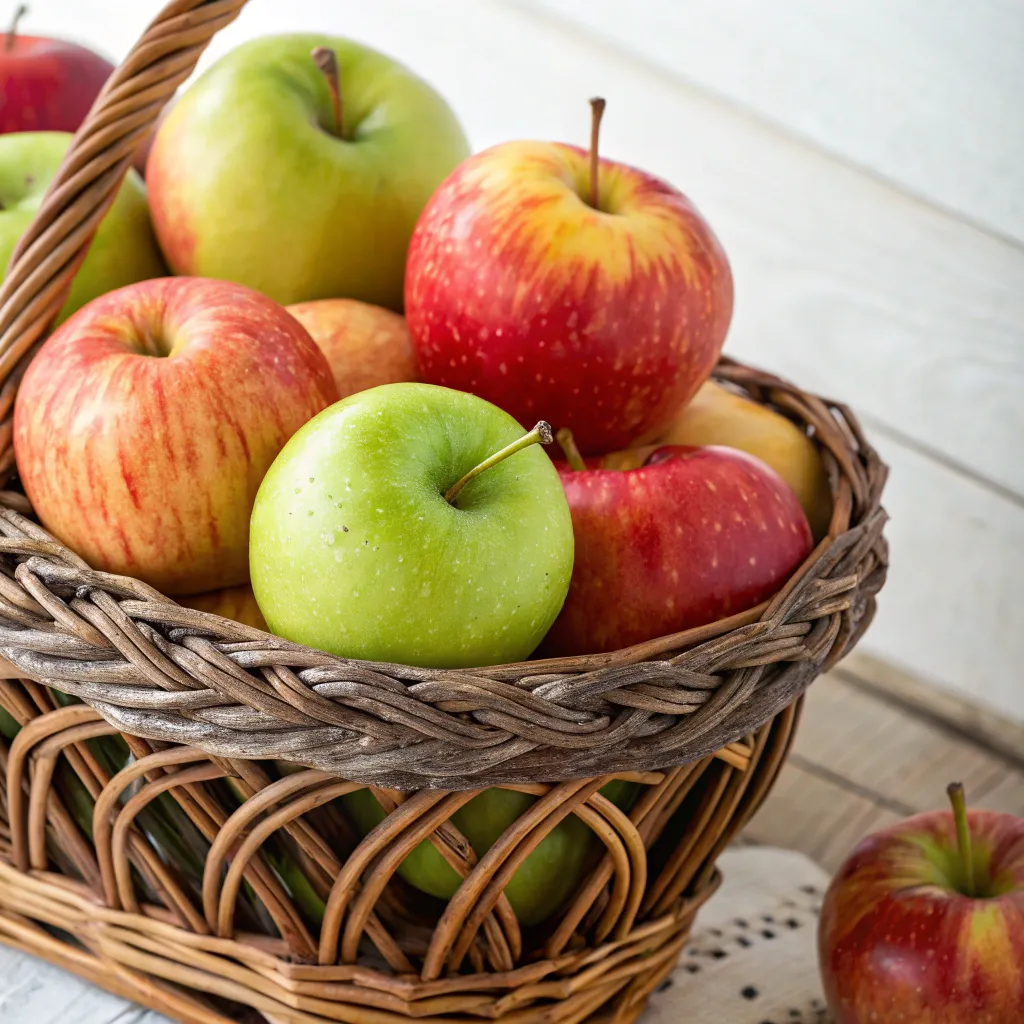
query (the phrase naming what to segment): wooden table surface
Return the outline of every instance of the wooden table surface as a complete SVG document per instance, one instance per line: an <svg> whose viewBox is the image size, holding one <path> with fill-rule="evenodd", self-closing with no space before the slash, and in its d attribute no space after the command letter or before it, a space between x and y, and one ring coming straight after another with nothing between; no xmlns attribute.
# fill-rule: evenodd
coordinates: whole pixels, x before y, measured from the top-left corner
<svg viewBox="0 0 1024 1024"><path fill-rule="evenodd" d="M945 789L949 782L963 781L969 804L1024 816L1024 729L971 704L939 695L913 678L871 658L854 654L811 686L792 754L767 802L745 832L745 840L800 850L833 872L862 836L917 812L948 806Z"/></svg>

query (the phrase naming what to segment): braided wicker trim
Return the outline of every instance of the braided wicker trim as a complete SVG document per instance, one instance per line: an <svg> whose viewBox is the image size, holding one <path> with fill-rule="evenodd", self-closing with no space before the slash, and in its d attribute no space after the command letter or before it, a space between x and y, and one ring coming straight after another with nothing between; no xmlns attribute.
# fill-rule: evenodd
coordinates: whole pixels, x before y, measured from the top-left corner
<svg viewBox="0 0 1024 1024"><path fill-rule="evenodd" d="M0 496L0 650L19 673L83 699L119 729L137 736L193 745L220 757L280 757L360 781L398 788L466 788L504 782L567 779L617 771L662 767L701 757L760 726L794 699L819 671L835 663L869 624L887 562L880 497L886 471L847 408L804 393L776 377L724 360L716 374L810 428L823 449L835 501L830 533L772 602L722 622L611 654L463 671L438 671L352 661L312 651L206 613L184 609L138 581L96 572L29 519L27 501L14 490ZM215 32L236 17L245 0L173 0L113 75L78 134L39 213L19 246L0 296L0 482L14 472L10 414L20 374L65 299L69 283L141 140Z"/></svg>
<svg viewBox="0 0 1024 1024"><path fill-rule="evenodd" d="M659 768L699 758L752 731L794 700L820 671L834 663L868 626L885 573L884 513L877 503L885 471L846 411L806 396L764 374L730 363L721 368L722 377L747 384L749 393L805 415L825 445L834 488L833 531L768 606L701 628L611 654L459 671L435 670L348 660L313 651L213 615L183 608L139 581L97 572L18 511L0 511L0 651L22 674L85 700L118 729L145 738L190 744L217 756L253 759L279 757L358 781L396 788L463 788Z"/></svg>

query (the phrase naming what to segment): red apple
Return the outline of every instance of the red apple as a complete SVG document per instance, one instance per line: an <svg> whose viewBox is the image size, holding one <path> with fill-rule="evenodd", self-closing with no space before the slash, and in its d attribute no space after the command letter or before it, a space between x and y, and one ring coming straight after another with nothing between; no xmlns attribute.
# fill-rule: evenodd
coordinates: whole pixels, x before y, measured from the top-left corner
<svg viewBox="0 0 1024 1024"><path fill-rule="evenodd" d="M721 350L732 314L733 292L730 268L721 245L690 200L669 184L633 167L603 159L592 166L587 150L541 141L497 145L464 161L436 191L420 217L411 242L406 273L405 310L423 381L475 393L502 407L527 426L558 409L560 425L571 429L582 452L608 452L658 437L708 377Z"/></svg>
<svg viewBox="0 0 1024 1024"><path fill-rule="evenodd" d="M97 95L114 68L109 61L85 47L64 40L17 35L17 23L26 10L20 4L11 25L0 43L0 133L28 131L76 131L90 109Z"/></svg>
<svg viewBox="0 0 1024 1024"><path fill-rule="evenodd" d="M778 590L809 553L813 544L806 517L794 493L774 471L752 456L729 448L665 446L654 451L643 465L630 469L603 469L597 459L578 470L563 462L559 469L572 517L575 540L575 562L568 597L543 646L545 655L570 655L611 651L711 622L755 606Z"/></svg>
<svg viewBox="0 0 1024 1024"><path fill-rule="evenodd" d="M414 353L405 321L402 316L384 308L352 299L333 298L295 304L285 307L307 330L326 356L331 367L340 398L383 384L416 381L417 371Z"/></svg>
<svg viewBox="0 0 1024 1024"><path fill-rule="evenodd" d="M310 418L338 397L326 359L301 325L274 302L244 286L192 277L146 280L94 299L58 328L35 356L22 381L14 411L14 447L22 483L43 524L96 568L138 577L170 594L196 593L247 582L249 516L262 477L286 441Z"/></svg>
<svg viewBox="0 0 1024 1024"><path fill-rule="evenodd" d="M1024 1021L1024 818L984 811L965 811L962 785L949 786L954 813L938 811L918 815L865 838L834 878L825 897L819 924L819 957L827 1001L836 1024L868 1024L874 1022L917 1024L1007 1024Z"/></svg>

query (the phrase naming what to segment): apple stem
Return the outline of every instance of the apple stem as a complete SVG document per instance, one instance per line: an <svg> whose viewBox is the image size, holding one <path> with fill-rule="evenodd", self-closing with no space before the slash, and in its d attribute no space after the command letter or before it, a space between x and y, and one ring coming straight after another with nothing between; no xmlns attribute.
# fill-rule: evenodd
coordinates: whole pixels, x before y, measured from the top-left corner
<svg viewBox="0 0 1024 1024"><path fill-rule="evenodd" d="M467 483L480 474L519 451L536 443L549 444L553 441L552 429L546 421L539 421L531 431L492 455L472 469L446 491L444 495L446 501L451 504Z"/></svg>
<svg viewBox="0 0 1024 1024"><path fill-rule="evenodd" d="M973 897L976 893L973 856L963 783L956 782L948 785L947 792L951 803L957 837L957 842L963 873L965 895Z"/></svg>
<svg viewBox="0 0 1024 1024"><path fill-rule="evenodd" d="M571 469L578 472L585 471L587 467L575 441L571 430L567 428L562 428L557 431L555 437Z"/></svg>
<svg viewBox="0 0 1024 1024"><path fill-rule="evenodd" d="M342 102L339 69L336 53L328 47L318 46L311 51L312 59L327 81L332 100L336 134L340 138L344 138L342 120Z"/></svg>
<svg viewBox="0 0 1024 1024"><path fill-rule="evenodd" d="M27 5L18 3L8 27L5 39L5 50L9 51L13 48L17 34L19 24L21 20L28 11Z"/></svg>
<svg viewBox="0 0 1024 1024"><path fill-rule="evenodd" d="M590 151L590 205L595 209L600 209L599 204L599 137L601 121L606 107L606 99L599 97L593 97L590 101L592 115L591 120Z"/></svg>

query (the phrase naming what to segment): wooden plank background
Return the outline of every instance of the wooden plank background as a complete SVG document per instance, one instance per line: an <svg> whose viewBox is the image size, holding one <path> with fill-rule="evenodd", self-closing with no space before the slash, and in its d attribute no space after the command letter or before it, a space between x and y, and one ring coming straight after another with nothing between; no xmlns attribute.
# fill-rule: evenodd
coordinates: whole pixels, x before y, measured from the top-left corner
<svg viewBox="0 0 1024 1024"><path fill-rule="evenodd" d="M873 439L894 468L886 503L892 515L893 572L865 649L1024 722L1022 602L1019 581L1024 564L1024 402L1024 217L1018 171L1023 155L1024 5L1008 0L956 4L951 0L867 0L854 6L787 0L766 6L753 0L355 0L253 0L238 22L216 40L203 65L247 37L272 32L316 29L352 36L395 55L431 81L453 102L476 148L519 136L586 142L588 96L599 92L608 98L603 151L666 177L687 192L708 216L732 257L738 306L726 350L848 401L861 412ZM51 0L33 11L25 30L73 35L120 58L159 6L158 0Z"/></svg>

